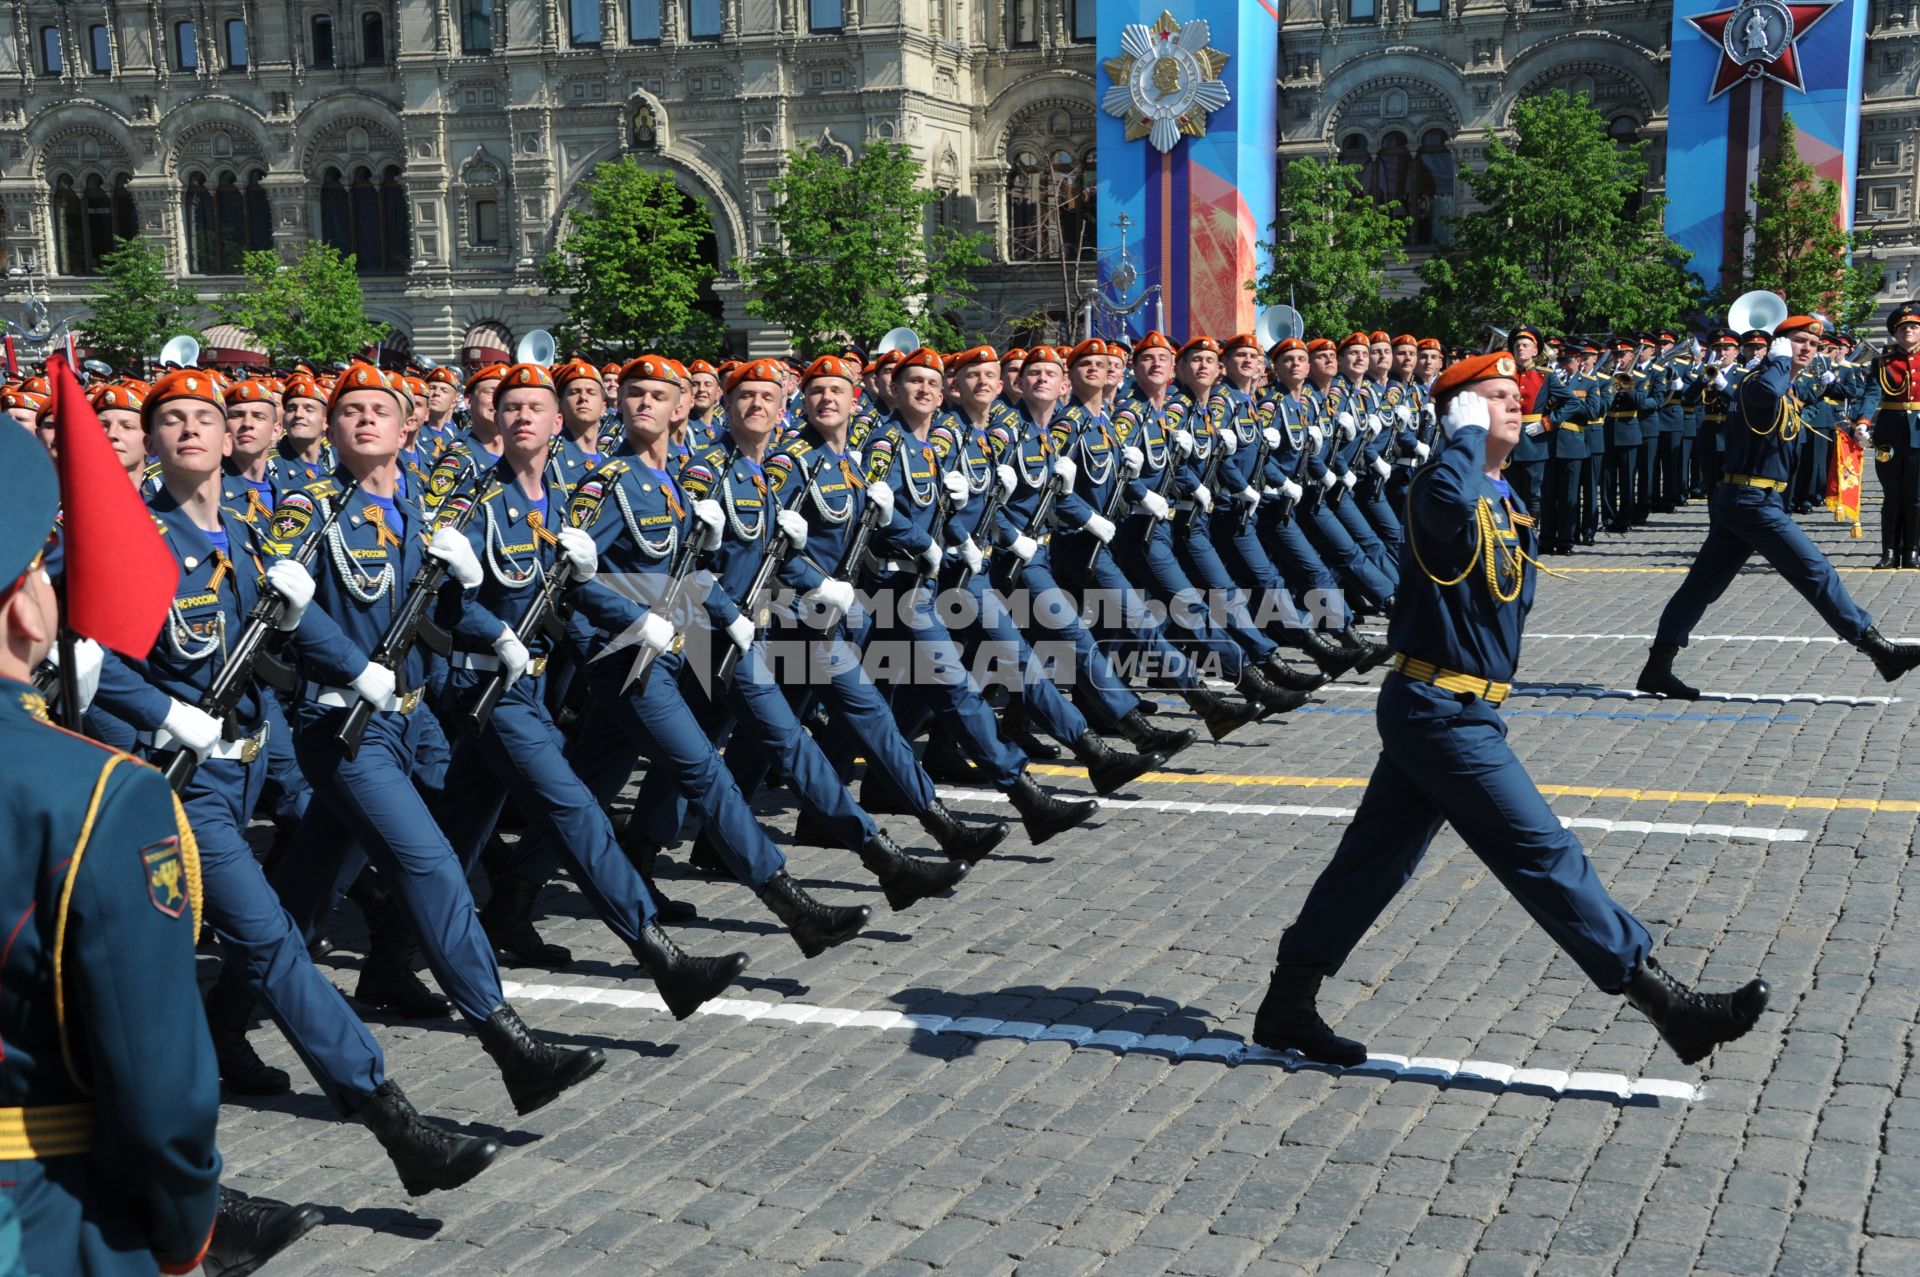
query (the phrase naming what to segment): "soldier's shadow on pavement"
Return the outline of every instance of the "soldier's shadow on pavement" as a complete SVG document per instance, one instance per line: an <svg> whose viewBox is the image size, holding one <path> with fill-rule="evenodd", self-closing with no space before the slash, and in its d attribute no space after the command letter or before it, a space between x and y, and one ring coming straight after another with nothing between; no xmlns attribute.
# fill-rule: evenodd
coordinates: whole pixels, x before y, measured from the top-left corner
<svg viewBox="0 0 1920 1277"><path fill-rule="evenodd" d="M321 1204L323 1226L360 1228L372 1233L391 1232L404 1235L411 1240L426 1240L437 1236L445 1227L440 1219L421 1216L407 1210L390 1207L362 1207L349 1211L341 1207Z"/></svg>
<svg viewBox="0 0 1920 1277"><path fill-rule="evenodd" d="M1160 1043L1185 1042L1207 1034L1216 1016L1210 1009L1131 989L1104 989L1092 986L1017 985L989 991L967 992L925 987L909 988L889 996L902 1012L923 1018L925 1028L912 1034L909 1045L914 1052L949 1059L973 1053L977 1042L993 1036L1068 1041L1078 1049L1108 1049L1116 1053L1163 1053Z"/></svg>

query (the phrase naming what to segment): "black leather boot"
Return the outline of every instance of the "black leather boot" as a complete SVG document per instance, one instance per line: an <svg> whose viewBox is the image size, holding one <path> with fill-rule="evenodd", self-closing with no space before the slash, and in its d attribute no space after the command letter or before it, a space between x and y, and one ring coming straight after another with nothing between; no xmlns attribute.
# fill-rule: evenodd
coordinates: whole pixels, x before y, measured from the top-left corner
<svg viewBox="0 0 1920 1277"><path fill-rule="evenodd" d="M1717 1045L1737 1039L1749 1031L1767 1006L1770 991L1764 980L1756 978L1732 993L1700 994L1673 979L1650 954L1635 971L1623 993L1628 1001L1654 1024L1661 1036L1684 1063L1692 1064L1706 1057Z"/></svg>
<svg viewBox="0 0 1920 1277"><path fill-rule="evenodd" d="M290 1077L286 1071L267 1065L257 1054L247 1038L246 1031L254 1003L254 994L248 989L228 989L216 983L207 993L205 1006L206 1016L214 1047L221 1084L234 1094L260 1096L284 1094L290 1090Z"/></svg>
<svg viewBox="0 0 1920 1277"><path fill-rule="evenodd" d="M952 734L937 726L929 733L928 745L921 760L922 766L930 778L938 783L967 785L978 782L981 778L976 772L971 762ZM870 812L877 810L863 802Z"/></svg>
<svg viewBox="0 0 1920 1277"><path fill-rule="evenodd" d="M1698 690L1682 682L1674 672L1672 667L1679 648L1673 645L1656 645L1650 649L1648 660L1636 681L1636 690L1678 700L1697 700L1700 694Z"/></svg>
<svg viewBox="0 0 1920 1277"><path fill-rule="evenodd" d="M1307 693L1317 690L1329 681L1329 677L1323 673L1298 670L1286 664L1275 651L1260 666L1261 673L1274 686L1284 691Z"/></svg>
<svg viewBox="0 0 1920 1277"><path fill-rule="evenodd" d="M1260 707L1263 716L1286 713L1303 705L1310 699L1306 693L1297 691L1284 691L1270 683L1255 664L1244 664L1237 688L1241 694Z"/></svg>
<svg viewBox="0 0 1920 1277"><path fill-rule="evenodd" d="M355 991L355 998L367 1006L411 1019L440 1020L451 1016L448 1002L430 990L412 969L416 946L405 922L396 918L374 931Z"/></svg>
<svg viewBox="0 0 1920 1277"><path fill-rule="evenodd" d="M1043 790L1028 773L1022 772L1009 795L1013 805L1020 813L1030 841L1036 846L1089 818L1098 807L1093 799L1070 800L1062 799Z"/></svg>
<svg viewBox="0 0 1920 1277"><path fill-rule="evenodd" d="M1136 709L1120 719L1117 725L1118 731L1142 754L1153 753L1161 755L1168 760L1195 742L1198 736L1190 729L1174 730L1158 728L1149 723L1142 712Z"/></svg>
<svg viewBox="0 0 1920 1277"><path fill-rule="evenodd" d="M1362 654L1348 649L1320 630L1310 629L1300 632L1300 648L1327 678L1335 679L1353 670L1358 663Z"/></svg>
<svg viewBox="0 0 1920 1277"><path fill-rule="evenodd" d="M1054 761L1062 755L1057 745L1039 738L1031 729L1030 719L1023 699L1016 694L1010 700L1000 718L1000 730L1003 737L1034 761Z"/></svg>
<svg viewBox="0 0 1920 1277"><path fill-rule="evenodd" d="M478 1036L488 1055L495 1061L517 1113L524 1116L545 1106L568 1089L599 1071L605 1064L604 1052L598 1047L566 1049L539 1041L510 1005L504 1003L478 1026Z"/></svg>
<svg viewBox="0 0 1920 1277"><path fill-rule="evenodd" d="M1324 976L1303 968L1276 966L1271 975L1268 990L1256 1014L1252 1037L1253 1043L1274 1050L1295 1050L1308 1059L1329 1064L1346 1066L1364 1063L1368 1054L1363 1043L1337 1035L1318 1014L1315 1000Z"/></svg>
<svg viewBox="0 0 1920 1277"><path fill-rule="evenodd" d="M1884 680L1891 682L1920 665L1920 644L1889 641L1875 628L1869 628L1857 645L1860 651L1869 656Z"/></svg>
<svg viewBox="0 0 1920 1277"><path fill-rule="evenodd" d="M887 814L900 815L915 814L910 801L885 775L869 764L864 774L858 796L859 805L870 814ZM929 769L929 779L939 780Z"/></svg>
<svg viewBox="0 0 1920 1277"><path fill-rule="evenodd" d="M628 841L623 839L622 849L655 900L658 921L669 925L689 922L699 917L696 907L688 903L672 899L656 883L653 872L662 849L659 845L636 840Z"/></svg>
<svg viewBox="0 0 1920 1277"><path fill-rule="evenodd" d="M648 972L675 1020L684 1020L696 1011L700 1005L725 990L749 964L747 955L739 952L709 957L696 957L681 950L656 920L647 923L631 947L635 957Z"/></svg>
<svg viewBox="0 0 1920 1277"><path fill-rule="evenodd" d="M1220 740L1260 716L1260 707L1250 702L1230 700L1208 689L1198 688L1183 694L1187 703L1202 720L1213 740Z"/></svg>
<svg viewBox="0 0 1920 1277"><path fill-rule="evenodd" d="M263 1265L325 1220L321 1208L312 1204L291 1205L273 1199L253 1197L221 1185L215 1227L200 1271L208 1277L244 1277L258 1271Z"/></svg>
<svg viewBox="0 0 1920 1277"><path fill-rule="evenodd" d="M870 910L865 906L830 907L811 897L783 870L775 875L759 892L760 898L785 926L805 957L811 958L854 937L869 922Z"/></svg>
<svg viewBox="0 0 1920 1277"><path fill-rule="evenodd" d="M961 859L932 860L910 856L883 831L876 831L875 835L859 853L862 863L880 881L889 906L896 912L903 911L922 899L939 894L953 887L968 873L971 864Z"/></svg>
<svg viewBox="0 0 1920 1277"><path fill-rule="evenodd" d="M1087 769L1089 778L1098 794L1104 795L1112 793L1145 773L1156 770L1165 765L1167 759L1162 755L1150 752L1129 754L1114 749L1090 730L1071 744L1074 755Z"/></svg>
<svg viewBox="0 0 1920 1277"><path fill-rule="evenodd" d="M496 1138L463 1135L434 1124L419 1113L394 1081L388 1080L372 1093L357 1115L385 1148L408 1196L418 1197L435 1190L447 1190L465 1184L486 1169L501 1150Z"/></svg>
<svg viewBox="0 0 1920 1277"><path fill-rule="evenodd" d="M1372 642L1351 629L1338 632L1337 641L1348 652L1356 657L1354 672L1363 674L1371 671L1387 661L1392 655L1392 649L1385 644Z"/></svg>
<svg viewBox="0 0 1920 1277"><path fill-rule="evenodd" d="M573 957L566 947L544 941L535 928L532 919L533 904L541 889L540 885L504 872L492 878L493 893L479 913L479 920L497 954L510 964L555 970L565 968Z"/></svg>
<svg viewBox="0 0 1920 1277"><path fill-rule="evenodd" d="M1884 548L1879 558L1872 567L1883 570L1896 568L1900 566L1899 557L1892 547Z"/></svg>
<svg viewBox="0 0 1920 1277"><path fill-rule="evenodd" d="M922 826L938 843L944 855L971 864L982 860L1005 839L1008 831L1008 823L1001 821L979 824L964 823L937 799L919 817Z"/></svg>

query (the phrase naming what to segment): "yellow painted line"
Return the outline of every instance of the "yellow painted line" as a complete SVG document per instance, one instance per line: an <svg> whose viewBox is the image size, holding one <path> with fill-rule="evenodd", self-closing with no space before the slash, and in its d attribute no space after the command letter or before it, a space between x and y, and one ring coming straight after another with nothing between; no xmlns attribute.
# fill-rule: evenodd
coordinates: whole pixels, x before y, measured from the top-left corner
<svg viewBox="0 0 1920 1277"><path fill-rule="evenodd" d="M1566 567L1552 565L1552 575L1584 574L1683 574L1691 569L1684 567ZM1887 571L1868 567L1836 567L1836 571L1843 573L1861 573L1874 572L1881 575L1888 575ZM1771 569L1763 566L1755 568L1754 574L1771 573Z"/></svg>
<svg viewBox="0 0 1920 1277"><path fill-rule="evenodd" d="M1720 804L1826 811L1846 810L1885 813L1920 813L1920 801L1809 795L1792 795L1538 784L1540 792L1548 796L1621 799L1667 805L1691 803ZM1139 777L1135 783L1166 784L1176 783L1246 787L1275 787L1317 789L1362 789L1369 783L1366 777L1324 777L1295 775L1150 772ZM1059 777L1084 777L1085 768L1033 763L1028 770L1040 775Z"/></svg>

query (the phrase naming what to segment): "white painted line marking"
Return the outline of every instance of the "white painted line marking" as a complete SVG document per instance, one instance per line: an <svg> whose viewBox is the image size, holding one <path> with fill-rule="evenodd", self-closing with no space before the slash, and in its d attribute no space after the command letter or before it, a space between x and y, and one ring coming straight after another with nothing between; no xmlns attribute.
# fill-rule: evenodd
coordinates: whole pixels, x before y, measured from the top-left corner
<svg viewBox="0 0 1920 1277"><path fill-rule="evenodd" d="M1332 821L1350 820L1357 809L1306 805L1180 802L1160 800L1095 797L1099 809L1127 815L1157 812L1264 817L1283 816L1322 818ZM1570 829L1687 837L1704 836L1768 842L1805 842L1809 836L1807 829L1779 829L1721 824L1690 824L1666 822L1619 821L1582 817L1560 817L1562 826ZM1004 806L1009 800L997 791L942 787L935 792L942 801Z"/></svg>
<svg viewBox="0 0 1920 1277"><path fill-rule="evenodd" d="M1094 1030L1081 1025L999 1020L988 1016L953 1017L818 1006L795 1001L771 1002L722 996L705 1003L697 1014L730 1017L748 1022L804 1024L885 1031L899 1029L936 1034L1064 1043L1079 1048L1164 1055L1172 1061L1209 1060L1230 1066L1246 1063L1273 1063L1289 1069L1424 1081L1437 1085L1466 1084L1607 1097L1619 1102L1673 1100L1691 1104L1705 1092L1697 1085L1669 1079L1630 1079L1620 1074L1520 1068L1496 1062L1408 1056L1391 1053L1370 1054L1365 1064L1343 1068L1318 1064L1291 1052L1276 1052L1226 1036L1191 1038L1174 1034L1144 1034L1119 1030ZM666 1006L653 992L585 985L564 986L503 981L503 991L509 999L537 1001L547 1000L664 1012Z"/></svg>
<svg viewBox="0 0 1920 1277"><path fill-rule="evenodd" d="M1608 688L1596 683L1577 683L1533 684L1515 682L1510 699L1618 699L1659 702L1671 705L1676 712L1686 713L1689 706L1730 703L1799 704L1834 704L1852 706L1882 706L1902 703L1901 697L1873 695L1851 696L1804 693L1737 693L1703 692L1697 701L1673 701L1629 688ZM1334 692L1377 697L1381 689L1378 685L1334 682L1323 686L1314 694L1321 695Z"/></svg>
<svg viewBox="0 0 1920 1277"><path fill-rule="evenodd" d="M1738 635L1713 634L1690 636L1689 643L1714 642L1768 642L1802 644L1816 643L1839 644L1844 641L1836 636L1803 636L1748 634ZM1651 642L1654 636L1650 634L1600 633L1529 633L1525 637L1530 640L1557 640L1632 641Z"/></svg>

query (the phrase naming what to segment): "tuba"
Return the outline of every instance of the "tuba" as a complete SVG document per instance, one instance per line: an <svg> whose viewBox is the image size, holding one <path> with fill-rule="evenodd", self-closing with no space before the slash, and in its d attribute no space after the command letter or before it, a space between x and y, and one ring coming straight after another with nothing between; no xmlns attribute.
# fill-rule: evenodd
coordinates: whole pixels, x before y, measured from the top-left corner
<svg viewBox="0 0 1920 1277"><path fill-rule="evenodd" d="M557 351L556 343L551 333L543 329L534 329L525 334L516 344L515 353L516 362L551 366Z"/></svg>

